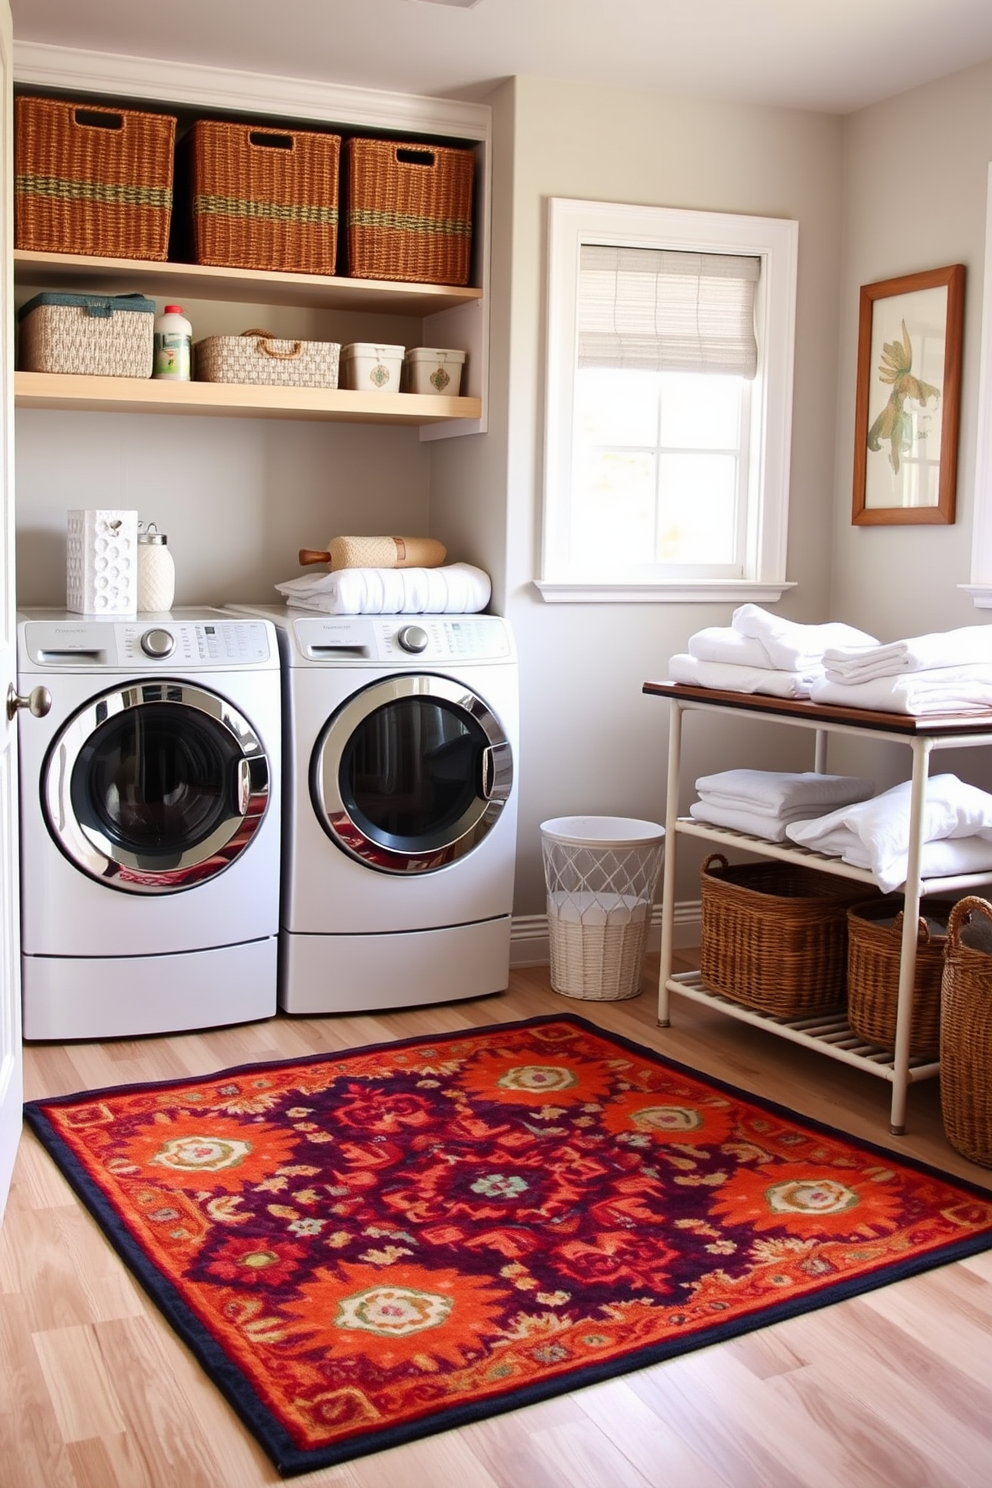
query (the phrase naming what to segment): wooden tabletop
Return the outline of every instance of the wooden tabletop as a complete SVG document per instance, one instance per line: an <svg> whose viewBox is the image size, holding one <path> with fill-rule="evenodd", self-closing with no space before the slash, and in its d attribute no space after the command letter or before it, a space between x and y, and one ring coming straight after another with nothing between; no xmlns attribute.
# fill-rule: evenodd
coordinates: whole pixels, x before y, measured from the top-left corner
<svg viewBox="0 0 992 1488"><path fill-rule="evenodd" d="M643 693L677 700L682 703L734 709L757 714L801 719L811 724L840 724L906 736L935 736L992 733L992 709L974 712L922 716L814 702L807 699L786 699L764 694L741 693L666 681L648 681L643 684Z"/></svg>

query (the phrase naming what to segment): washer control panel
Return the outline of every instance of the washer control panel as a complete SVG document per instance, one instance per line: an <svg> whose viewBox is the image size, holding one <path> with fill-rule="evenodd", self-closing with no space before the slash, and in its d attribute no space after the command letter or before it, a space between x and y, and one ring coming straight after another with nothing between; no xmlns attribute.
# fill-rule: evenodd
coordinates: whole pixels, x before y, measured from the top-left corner
<svg viewBox="0 0 992 1488"><path fill-rule="evenodd" d="M64 618L26 619L23 626L23 644L32 663L59 669L120 671L131 668L146 670L177 667L202 669L278 665L278 658L271 627L264 620L222 616L194 619L138 617L124 620L96 619L68 614Z"/></svg>

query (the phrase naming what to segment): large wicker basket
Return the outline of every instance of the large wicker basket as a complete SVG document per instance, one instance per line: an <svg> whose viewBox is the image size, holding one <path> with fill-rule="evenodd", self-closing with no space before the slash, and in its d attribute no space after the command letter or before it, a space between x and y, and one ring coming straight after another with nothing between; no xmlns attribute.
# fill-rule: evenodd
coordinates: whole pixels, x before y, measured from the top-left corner
<svg viewBox="0 0 992 1488"><path fill-rule="evenodd" d="M173 199L175 117L22 95L15 100L15 247L25 250L153 260L167 259Z"/></svg>
<svg viewBox="0 0 992 1488"><path fill-rule="evenodd" d="M992 950L983 947L992 947L992 903L971 895L957 902L950 915L943 976L940 1051L940 1082L943 1123L950 1145L979 1165L992 1166Z"/></svg>
<svg viewBox="0 0 992 1488"><path fill-rule="evenodd" d="M200 264L261 270L333 275L336 268L339 207L340 137L334 134L258 127L215 120L200 120L192 127L192 207L195 260Z"/></svg>
<svg viewBox="0 0 992 1488"><path fill-rule="evenodd" d="M887 1050L894 1050L895 1042L903 924L903 896L895 895L853 906L848 912L848 1016L851 1028L865 1041ZM946 927L954 901L927 901L918 921L910 1053L912 1059L935 1059L939 1057L941 1009L941 983L946 943Z"/></svg>
<svg viewBox="0 0 992 1488"><path fill-rule="evenodd" d="M843 1009L846 995L847 909L865 895L864 885L803 866L780 861L730 866L723 854L713 853L703 862L701 874L701 977L707 987L749 1008L785 1018Z"/></svg>
<svg viewBox="0 0 992 1488"><path fill-rule="evenodd" d="M468 284L471 260L474 157L472 150L417 143L355 138L347 140L346 215L348 270L351 277L459 285Z"/></svg>

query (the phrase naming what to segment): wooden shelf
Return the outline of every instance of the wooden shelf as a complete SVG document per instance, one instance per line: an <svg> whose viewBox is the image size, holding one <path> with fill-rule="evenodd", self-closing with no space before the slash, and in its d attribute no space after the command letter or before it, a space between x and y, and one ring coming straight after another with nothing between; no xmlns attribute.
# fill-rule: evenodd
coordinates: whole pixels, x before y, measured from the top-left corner
<svg viewBox="0 0 992 1488"><path fill-rule="evenodd" d="M99 293L142 292L153 298L159 296L401 315L419 318L482 300L482 291L477 288L352 279L162 262L58 254L15 250L14 271L16 283L34 288Z"/></svg>
<svg viewBox="0 0 992 1488"><path fill-rule="evenodd" d="M482 410L481 398L399 393L366 393L357 391L156 380L22 372L14 373L15 407L31 409L67 410L295 419L420 426L457 419L480 419Z"/></svg>

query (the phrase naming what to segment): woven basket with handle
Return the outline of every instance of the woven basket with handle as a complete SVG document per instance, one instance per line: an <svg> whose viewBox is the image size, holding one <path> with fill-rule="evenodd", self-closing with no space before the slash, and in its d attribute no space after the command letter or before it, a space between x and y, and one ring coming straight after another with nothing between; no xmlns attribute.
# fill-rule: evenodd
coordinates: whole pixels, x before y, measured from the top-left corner
<svg viewBox="0 0 992 1488"><path fill-rule="evenodd" d="M333 342L296 341L276 338L264 330L250 329L237 336L217 336L205 338L194 345L194 377L200 381L239 384L290 386L337 389L340 345Z"/></svg>
<svg viewBox="0 0 992 1488"><path fill-rule="evenodd" d="M979 897L967 896L954 905L949 918L941 997L940 1083L943 1123L949 1143L971 1161L992 1167L992 904Z"/></svg>
<svg viewBox="0 0 992 1488"><path fill-rule="evenodd" d="M474 153L470 150L411 142L351 138L346 145L347 177L346 226L349 276L459 286L469 283L473 218Z"/></svg>
<svg viewBox="0 0 992 1488"><path fill-rule="evenodd" d="M864 885L786 861L730 866L723 854L713 853L703 862L701 874L702 937L701 944L701 979L711 989L747 1007L786 1018L841 1009L846 1001L847 909L865 895Z"/></svg>
<svg viewBox="0 0 992 1488"><path fill-rule="evenodd" d="M852 1029L864 1040L886 1050L894 1050L903 927L902 896L896 895L853 906L848 912L848 1017ZM940 1034L941 984L946 943L946 926L954 901L928 901L918 921L910 1055L913 1059L935 1059L939 1056Z"/></svg>

